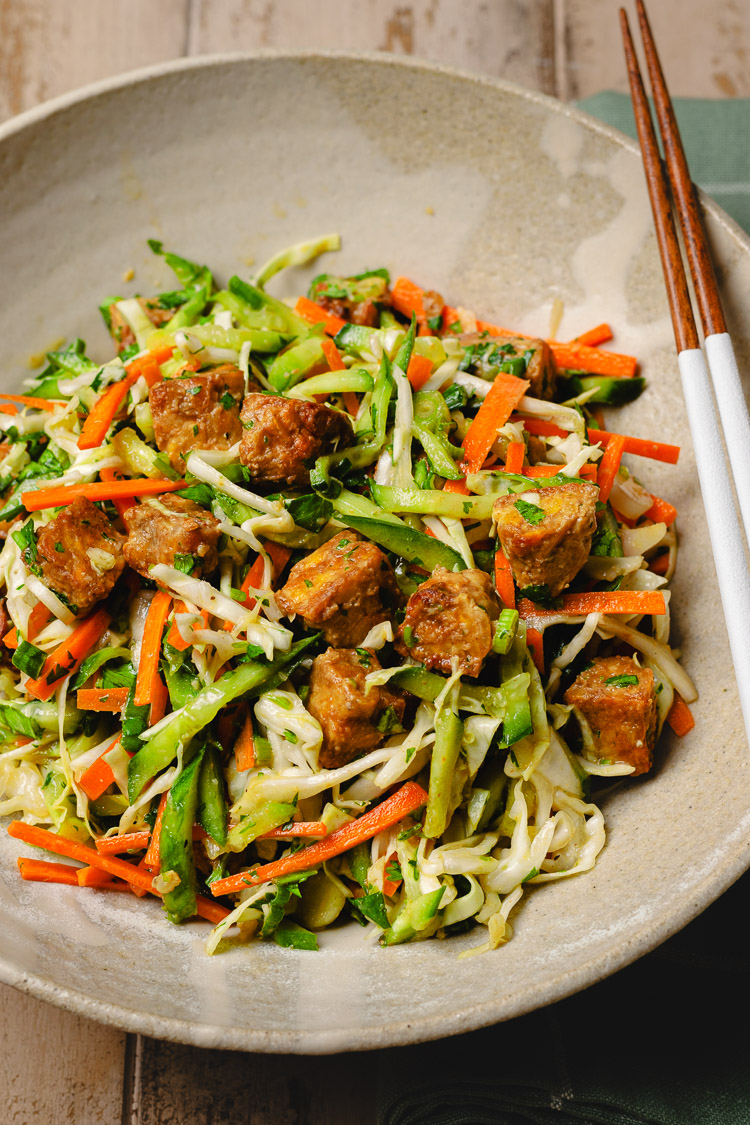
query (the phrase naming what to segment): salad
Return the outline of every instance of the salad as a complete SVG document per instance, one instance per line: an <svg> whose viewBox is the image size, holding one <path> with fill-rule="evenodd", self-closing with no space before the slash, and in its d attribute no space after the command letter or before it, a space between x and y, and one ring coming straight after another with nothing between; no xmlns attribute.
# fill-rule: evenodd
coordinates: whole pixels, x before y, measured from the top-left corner
<svg viewBox="0 0 750 1125"><path fill-rule="evenodd" d="M0 463L2 626L0 677L0 810L13 837L64 859L18 858L22 878L161 897L169 921L210 920L209 953L250 937L300 949L317 949L318 932L346 918L360 922L385 946L477 929L478 941L464 954L496 947L511 938L510 914L529 888L589 871L605 844L605 822L597 797L623 778L647 774L665 721L681 736L691 728L695 690L669 643L669 586L677 561L676 509L639 479L644 458L675 463L678 448L606 429L601 407L632 401L644 387L634 358L604 349L612 334L605 324L567 344L524 336L486 323L409 280L375 268L350 277L321 272L294 305L270 295L271 277L340 247L335 235L277 253L250 281L235 276L221 289L209 269L149 243L177 275L174 289L154 296L105 299L100 308L116 354L103 363L90 359L80 339L53 353L22 393L2 395Z"/></svg>

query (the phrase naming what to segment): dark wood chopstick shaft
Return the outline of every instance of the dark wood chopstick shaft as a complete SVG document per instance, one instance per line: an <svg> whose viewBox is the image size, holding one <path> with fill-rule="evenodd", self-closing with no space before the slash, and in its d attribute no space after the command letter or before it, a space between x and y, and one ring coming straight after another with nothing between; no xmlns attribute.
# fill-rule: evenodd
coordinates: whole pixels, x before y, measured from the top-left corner
<svg viewBox="0 0 750 1125"><path fill-rule="evenodd" d="M635 0L650 80L672 193L680 221L697 302L705 335L725 333L726 324L703 220L702 210L690 174L670 95L666 83L643 0Z"/></svg>
<svg viewBox="0 0 750 1125"><path fill-rule="evenodd" d="M636 123L670 307L673 328L678 352L698 348L699 342L682 258L673 219L667 185L662 167L652 120L625 9L620 9L621 28Z"/></svg>

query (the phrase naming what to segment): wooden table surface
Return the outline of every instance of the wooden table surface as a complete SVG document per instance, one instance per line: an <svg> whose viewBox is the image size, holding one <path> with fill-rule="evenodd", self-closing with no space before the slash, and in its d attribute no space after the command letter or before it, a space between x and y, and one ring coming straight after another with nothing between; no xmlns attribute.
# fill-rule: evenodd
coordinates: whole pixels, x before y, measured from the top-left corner
<svg viewBox="0 0 750 1125"><path fill-rule="evenodd" d="M263 47L377 50L417 56L508 79L566 100L582 98L603 89L627 90L617 17L618 0L243 0L0 0L0 120L88 82L173 58ZM387 1058L364 1054L310 1058L201 1050L131 1035L88 1021L0 986L0 1119L4 1125L74 1122L80 1125L370 1125L375 1121L374 1074ZM750 4L744 0L650 0L652 21L672 92L680 97L750 97Z"/></svg>

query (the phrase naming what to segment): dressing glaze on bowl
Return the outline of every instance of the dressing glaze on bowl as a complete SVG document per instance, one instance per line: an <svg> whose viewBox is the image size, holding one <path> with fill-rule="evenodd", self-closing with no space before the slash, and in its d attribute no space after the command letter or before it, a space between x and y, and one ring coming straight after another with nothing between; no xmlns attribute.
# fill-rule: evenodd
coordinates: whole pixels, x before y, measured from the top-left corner
<svg viewBox="0 0 750 1125"><path fill-rule="evenodd" d="M103 84L33 111L0 128L0 375L4 389L17 390L29 358L63 337L83 336L95 358L107 358L109 344L95 309L103 296L157 290L166 276L145 245L148 237L215 268L219 278L244 272L282 246L333 229L344 243L332 269L344 273L380 265L413 278L490 321L545 336L554 299L565 303L560 338L570 338L605 319L615 330L614 348L639 355L649 387L636 403L609 417L612 428L683 445L678 467L627 459L652 490L678 506L681 550L673 597L673 634L700 692L695 729L682 741L663 735L653 776L618 788L602 801L609 840L592 873L531 890L513 916L514 940L491 953L458 961L457 953L483 940L478 934L381 950L352 925L323 934L318 955L257 943L209 959L203 951L204 925L170 926L156 901L20 882L15 861L20 845L0 833L0 979L76 1012L145 1034L214 1047L283 1052L323 1052L401 1044L457 1033L521 1014L591 984L650 950L704 909L750 865L750 782L747 749L681 395L663 284L639 157L632 142L570 108L507 84L383 56L262 54L181 62ZM708 224L741 370L750 356L750 241L710 202ZM293 271L270 287L281 296L301 292L311 271Z"/></svg>

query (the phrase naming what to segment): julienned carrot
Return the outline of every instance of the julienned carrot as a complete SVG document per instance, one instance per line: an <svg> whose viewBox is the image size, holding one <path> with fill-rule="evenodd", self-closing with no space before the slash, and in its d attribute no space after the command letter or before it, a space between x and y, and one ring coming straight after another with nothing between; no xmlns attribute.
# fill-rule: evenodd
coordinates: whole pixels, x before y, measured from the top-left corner
<svg viewBox="0 0 750 1125"><path fill-rule="evenodd" d="M238 739L235 745L235 752L236 768L238 772L243 772L254 767L255 763L255 749L251 714L248 712Z"/></svg>
<svg viewBox="0 0 750 1125"><path fill-rule="evenodd" d="M163 633L172 603L172 596L164 591L157 591L149 607L144 628L133 702L136 707L151 704L157 689L155 683L159 676L159 663Z"/></svg>
<svg viewBox="0 0 750 1125"><path fill-rule="evenodd" d="M211 890L214 895L236 893L249 885L253 885L316 866L368 840L427 803L428 795L416 782L409 781L379 805L333 832L324 839L304 849L248 872L240 873L212 883Z"/></svg>
<svg viewBox="0 0 750 1125"><path fill-rule="evenodd" d="M400 276L394 283L391 290L391 298L393 307L403 315L409 318L414 314L420 326L426 323L426 316L423 304L423 296L424 290L409 279Z"/></svg>
<svg viewBox="0 0 750 1125"><path fill-rule="evenodd" d="M29 512L67 505L81 497L97 502L142 496L150 496L186 487L187 481L156 480L149 478L135 478L109 482L103 481L62 486L22 493L22 501Z"/></svg>
<svg viewBox="0 0 750 1125"><path fill-rule="evenodd" d="M402 877L391 879L388 874L389 869L392 869L390 865L394 863L398 864L398 856L396 850L388 856L384 869L383 886L383 893L388 897L393 897L403 881Z"/></svg>
<svg viewBox="0 0 750 1125"><path fill-rule="evenodd" d="M33 641L53 616L52 612L40 601L32 609L28 618L26 634L26 638L29 642ZM6 647L15 649L18 645L18 635L15 626L9 633L5 635L4 640Z"/></svg>
<svg viewBox="0 0 750 1125"><path fill-rule="evenodd" d="M112 467L105 467L99 471L100 480L108 483L118 480L123 479L119 473ZM112 502L121 519L129 508L133 506L133 500L118 498L112 498Z"/></svg>
<svg viewBox="0 0 750 1125"><path fill-rule="evenodd" d="M19 820L11 822L8 828L9 835L28 844L78 861L105 871L160 898L161 894L152 887L152 875L119 858L100 855L96 849L62 837L46 830ZM228 915L228 910L202 896L197 895L197 914L216 924Z"/></svg>
<svg viewBox="0 0 750 1125"><path fill-rule="evenodd" d="M429 379L432 373L433 364L430 359L415 352L413 352L409 362L406 374L409 382L414 391L419 391Z"/></svg>
<svg viewBox="0 0 750 1125"><path fill-rule="evenodd" d="M674 700L667 716L667 722L678 737L682 737L695 727L695 721L688 705L679 694L675 693Z"/></svg>
<svg viewBox="0 0 750 1125"><path fill-rule="evenodd" d="M168 792L164 792L161 796L148 847L144 860L144 866L156 874L160 869L160 840L162 821L168 797Z"/></svg>
<svg viewBox="0 0 750 1125"><path fill-rule="evenodd" d="M563 466L557 465L538 464L533 466L525 466L521 474L535 481L543 482L544 478L558 476ZM596 482L597 478L597 466L592 463L586 463L575 473L578 477Z"/></svg>
<svg viewBox="0 0 750 1125"><path fill-rule="evenodd" d="M348 322L330 313L321 306L301 295L296 302L295 309L296 314L312 324L323 324L325 332L331 336L335 336Z"/></svg>
<svg viewBox="0 0 750 1125"><path fill-rule="evenodd" d="M469 472L477 472L481 467L502 426L507 422L513 410L530 386L529 381L501 372L496 376L491 388L484 400L470 426L463 443L467 468Z"/></svg>
<svg viewBox="0 0 750 1125"><path fill-rule="evenodd" d="M61 401L53 401L45 398L41 398L33 396L0 393L0 398L31 407L48 411L64 408L65 403Z"/></svg>
<svg viewBox="0 0 750 1125"><path fill-rule="evenodd" d="M542 633L538 630L532 627L527 626L526 631L526 644L533 661L541 676L544 674L544 660L543 637Z"/></svg>
<svg viewBox="0 0 750 1125"><path fill-rule="evenodd" d="M544 607L527 599L521 599L517 607L522 618L535 618L562 614L573 615L586 615L590 613L663 615L666 611L664 596L659 590L642 590L620 591L596 591L585 593L572 593L563 595L561 599L561 608L550 608Z"/></svg>
<svg viewBox="0 0 750 1125"><path fill-rule="evenodd" d="M307 838L324 837L329 833L325 823L321 821L306 822L300 821L294 823L288 828L280 827L272 830L264 834L261 838L268 839Z"/></svg>
<svg viewBox="0 0 750 1125"><path fill-rule="evenodd" d="M97 889L126 891L130 894L133 889L132 884L114 880L107 872L89 865L85 867L75 868L78 885L82 887L91 887Z"/></svg>
<svg viewBox="0 0 750 1125"><path fill-rule="evenodd" d="M149 726L153 726L165 716L167 704L169 701L169 693L166 685L160 674L157 673L153 683L151 705L149 713Z"/></svg>
<svg viewBox="0 0 750 1125"><path fill-rule="evenodd" d="M322 349L331 371L345 370L346 366L340 353L333 340L329 338L325 338L320 341Z"/></svg>
<svg viewBox="0 0 750 1125"><path fill-rule="evenodd" d="M151 386L160 376L159 365L172 357L173 347L169 344L137 358L127 366L125 378L111 385L102 393L86 418L77 443L80 450L97 448L101 445L117 413L134 383L143 375Z"/></svg>
<svg viewBox="0 0 750 1125"><path fill-rule="evenodd" d="M77 706L80 710L117 713L121 712L127 699L129 689L125 687L116 687L114 688L100 688L80 689L77 693Z"/></svg>
<svg viewBox="0 0 750 1125"><path fill-rule="evenodd" d="M22 879L30 881L70 885L78 885L77 873L78 869L69 865L42 860L31 859L26 857L18 857L17 862Z"/></svg>
<svg viewBox="0 0 750 1125"><path fill-rule="evenodd" d="M444 491L462 495L471 495L466 484L465 477L457 480L446 480L444 486Z"/></svg>
<svg viewBox="0 0 750 1125"><path fill-rule="evenodd" d="M97 800L115 780L112 768L106 760L106 756L119 742L120 738L119 734L113 741L91 765L84 772L78 782L78 786L90 800Z"/></svg>
<svg viewBox="0 0 750 1125"><path fill-rule="evenodd" d="M525 444L522 442L509 442L507 449L504 471L508 473L519 474L523 472L523 463L525 455Z"/></svg>
<svg viewBox="0 0 750 1125"><path fill-rule="evenodd" d="M16 405L9 403L0 403L0 413L5 414L11 416L18 414L18 408Z"/></svg>
<svg viewBox="0 0 750 1125"><path fill-rule="evenodd" d="M670 503L658 497L651 494L653 502L651 507L643 514L654 522L664 522L668 528L674 522L677 516L677 509Z"/></svg>
<svg viewBox="0 0 750 1125"><path fill-rule="evenodd" d="M514 582L511 565L500 546L495 550L494 565L494 575L496 591L504 604L506 608L515 608L516 603Z"/></svg>
<svg viewBox="0 0 750 1125"><path fill-rule="evenodd" d="M635 375L637 368L637 361L636 357L578 344L566 344L553 341L548 341L555 358L558 368L580 370L592 374L620 378L629 378Z"/></svg>
<svg viewBox="0 0 750 1125"><path fill-rule="evenodd" d="M666 575L669 568L670 558L670 551L665 551L654 559L650 560L648 569L654 573L662 576Z"/></svg>
<svg viewBox="0 0 750 1125"><path fill-rule="evenodd" d="M595 347L609 341L614 337L610 327L607 323L603 323L583 333L570 342L572 346L587 345L585 346Z"/></svg>
<svg viewBox="0 0 750 1125"><path fill-rule="evenodd" d="M636 455L665 463L674 464L678 462L680 447L674 445L623 435L614 434L608 431L593 428L588 430L589 439L592 444L600 442L606 447L610 442L618 437L622 437L624 442L624 453Z"/></svg>
<svg viewBox="0 0 750 1125"><path fill-rule="evenodd" d="M180 651L184 651L190 647L190 642L185 641L180 634L175 620L174 619L166 638L167 643ZM188 612L185 603L180 601L175 601L174 606L174 616ZM210 614L208 610L204 609L199 611L203 621L203 628L208 628Z"/></svg>
<svg viewBox="0 0 750 1125"><path fill-rule="evenodd" d="M41 700L47 700L66 676L75 671L88 653L105 632L111 620L110 614L104 609L98 609L79 624L65 641L60 644L47 658L41 674L38 678L28 680L25 687L27 693Z"/></svg>
<svg viewBox="0 0 750 1125"><path fill-rule="evenodd" d="M150 831L137 831L116 836L106 837L95 842L98 853L105 855L116 855L131 850L143 850L148 847L150 836Z"/></svg>
<svg viewBox="0 0 750 1125"><path fill-rule="evenodd" d="M600 501L604 503L608 499L618 472L625 445L625 439L620 435L614 435L612 440L608 442L598 466L598 481L600 493Z"/></svg>

